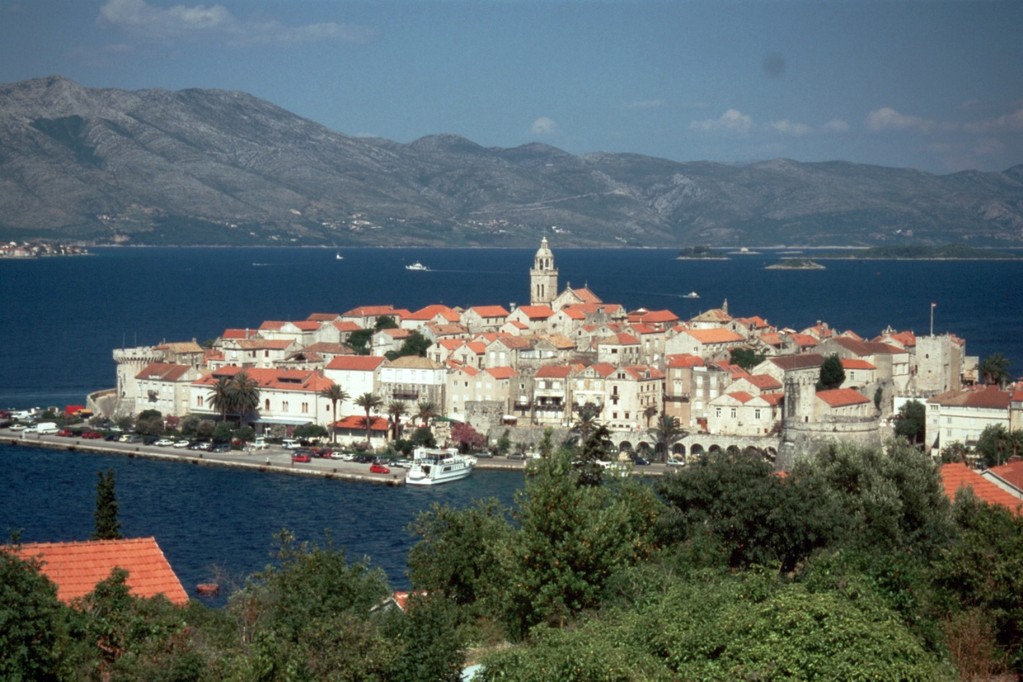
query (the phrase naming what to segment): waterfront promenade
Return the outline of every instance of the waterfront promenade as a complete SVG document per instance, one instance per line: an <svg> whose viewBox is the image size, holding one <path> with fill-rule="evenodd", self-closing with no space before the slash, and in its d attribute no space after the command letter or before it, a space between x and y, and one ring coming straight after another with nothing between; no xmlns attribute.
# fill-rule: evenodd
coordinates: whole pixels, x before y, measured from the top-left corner
<svg viewBox="0 0 1023 682"><path fill-rule="evenodd" d="M319 477L389 486L405 485L405 469L392 466L390 474L376 474L369 472L369 464L350 462L326 458L313 458L307 463L292 462L290 451L280 446L271 446L264 450L253 451L235 450L223 453L201 452L148 445L63 437L53 435L25 434L7 429L0 429L0 443L16 446L58 449L85 453L122 455L128 457L180 462L203 466L219 466L247 469L271 473ZM476 469L523 471L527 461L499 457L478 459ZM665 473L666 467L662 463L634 468L634 474L657 476Z"/></svg>

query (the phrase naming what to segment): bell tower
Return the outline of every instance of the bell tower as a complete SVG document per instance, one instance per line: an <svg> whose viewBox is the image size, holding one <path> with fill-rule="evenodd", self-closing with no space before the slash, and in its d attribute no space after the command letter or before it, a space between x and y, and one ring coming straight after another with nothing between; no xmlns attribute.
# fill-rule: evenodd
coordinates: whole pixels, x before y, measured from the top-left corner
<svg viewBox="0 0 1023 682"><path fill-rule="evenodd" d="M541 244L534 257L534 264L530 271L530 280L531 286L530 305L549 305L557 295L558 277L558 272L554 265L554 258L545 236L542 240Z"/></svg>

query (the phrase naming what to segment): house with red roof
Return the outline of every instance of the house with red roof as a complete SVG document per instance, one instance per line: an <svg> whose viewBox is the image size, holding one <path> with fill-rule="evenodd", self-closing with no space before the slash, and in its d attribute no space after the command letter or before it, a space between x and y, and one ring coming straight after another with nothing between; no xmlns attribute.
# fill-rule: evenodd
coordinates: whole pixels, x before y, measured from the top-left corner
<svg viewBox="0 0 1023 682"><path fill-rule="evenodd" d="M211 363L211 369L215 369L219 366L231 365L241 367L273 368L280 362L284 360L293 352L304 346L293 338L266 338L261 336L256 338L238 339L222 339L219 344L219 349L223 354L223 360L216 364Z"/></svg>
<svg viewBox="0 0 1023 682"><path fill-rule="evenodd" d="M533 334L545 332L549 330L548 322L554 315L554 311L549 305L523 305L515 308L506 318L506 322L516 324Z"/></svg>
<svg viewBox="0 0 1023 682"><path fill-rule="evenodd" d="M472 334L489 331L496 331L503 326L509 315L509 311L500 305L490 305L488 306L474 306L467 309L462 313L460 321Z"/></svg>
<svg viewBox="0 0 1023 682"><path fill-rule="evenodd" d="M428 325L432 324L439 325L460 323L461 317L461 312L441 304L432 304L424 307L403 317L401 321L401 327L410 330L421 330Z"/></svg>
<svg viewBox="0 0 1023 682"><path fill-rule="evenodd" d="M366 442L367 429L365 413L357 414L351 414L337 421L332 427L339 443L353 444ZM386 417L370 415L369 446L374 449L385 446L389 432L389 423Z"/></svg>
<svg viewBox="0 0 1023 682"><path fill-rule="evenodd" d="M571 397L569 377L573 369L572 365L561 364L557 365L545 365L538 368L533 376L532 397L532 412L535 423L542 425L563 426L571 420Z"/></svg>
<svg viewBox="0 0 1023 682"><path fill-rule="evenodd" d="M665 346L666 355L679 354L687 354L696 355L707 360L729 357L731 349L741 347L746 344L744 337L732 330L724 327L711 327L684 329L666 339Z"/></svg>
<svg viewBox="0 0 1023 682"><path fill-rule="evenodd" d="M411 407L421 402L430 402L437 406L443 406L445 402L446 377L447 371L445 365L435 362L429 358L412 355L399 357L385 362L379 369L379 388L377 395L384 399L386 405L393 401L402 401Z"/></svg>
<svg viewBox="0 0 1023 682"><path fill-rule="evenodd" d="M847 388L864 390L877 382L877 369L875 365L868 360L860 358L843 358L839 360L846 376L840 388Z"/></svg>
<svg viewBox="0 0 1023 682"><path fill-rule="evenodd" d="M551 307L555 310L560 310L567 307L578 305L598 305L602 303L602 300L586 286L574 289L567 285L566 288L559 294L554 299L551 303Z"/></svg>
<svg viewBox="0 0 1023 682"><path fill-rule="evenodd" d="M392 305L371 305L369 306L361 306L342 313L341 320L351 322L357 325L362 329L368 329L375 328L380 318L387 317L400 326L403 319L410 311L403 309L397 309Z"/></svg>
<svg viewBox="0 0 1023 682"><path fill-rule="evenodd" d="M307 424L328 425L333 418L332 405L321 393L334 382L319 371L273 368L242 368L235 366L225 366L208 373L191 383L190 413L213 419L220 417L220 412L212 405L213 386L222 378L231 379L243 372L257 383L259 394L259 402L253 423L259 428L275 425L296 426Z"/></svg>
<svg viewBox="0 0 1023 682"><path fill-rule="evenodd" d="M134 415L144 410L156 409L166 416L182 416L188 413L190 397L190 385L203 374L192 366L168 363L151 363L135 376L138 398L132 411Z"/></svg>
<svg viewBox="0 0 1023 682"><path fill-rule="evenodd" d="M185 605L190 598L153 536L118 540L95 540L76 542L29 543L4 547L3 551L10 551L23 560L39 561L40 572L56 585L58 600L70 605L92 592L97 584L107 579L116 567L128 572L125 583L132 596L143 598L164 597L174 604Z"/></svg>
<svg viewBox="0 0 1023 682"><path fill-rule="evenodd" d="M406 328L389 328L377 331L371 336L370 349L370 355L383 356L390 352L398 353L405 341L411 337L412 331Z"/></svg>
<svg viewBox="0 0 1023 682"><path fill-rule="evenodd" d="M690 431L706 431L709 406L710 401L723 393L726 387L734 380L732 374L718 365L707 363L704 359L692 354L675 354L666 356L666 371L664 405L664 410L667 415L676 418L682 426Z"/></svg>
<svg viewBox="0 0 1023 682"><path fill-rule="evenodd" d="M688 326L693 329L708 329L730 327L733 319L728 310L727 298L723 303L721 308L711 309L700 313L689 320Z"/></svg>
<svg viewBox="0 0 1023 682"><path fill-rule="evenodd" d="M872 400L857 391L847 388L836 388L838 389L821 390L816 392L817 402L817 412L820 417L870 417L874 415L875 409Z"/></svg>
<svg viewBox="0 0 1023 682"><path fill-rule="evenodd" d="M628 313L627 320L630 325L643 325L664 331L673 327L681 321L675 313L666 309L656 310L639 309Z"/></svg>
<svg viewBox="0 0 1023 682"><path fill-rule="evenodd" d="M765 436L780 428L783 417L783 394L779 391L760 393L753 393L740 390L730 391L710 400L707 420L707 431L713 434L744 436Z"/></svg>
<svg viewBox="0 0 1023 682"><path fill-rule="evenodd" d="M865 359L877 368L877 381L890 382L896 393L903 393L907 390L911 377L910 356L906 349L880 342L864 341L842 335L832 337L822 342L816 351L825 356L835 354L841 359Z"/></svg>
<svg viewBox="0 0 1023 682"><path fill-rule="evenodd" d="M965 464L959 462L942 464L939 472L946 495L952 501L965 490L971 491L976 498L988 504L1004 507L1018 516L1023 515L1023 500L1002 488Z"/></svg>
<svg viewBox="0 0 1023 682"><path fill-rule="evenodd" d="M366 393L377 394L379 386L379 371L386 359L378 356L368 356L355 355L336 357L328 363L324 371L324 376L339 386L348 394L349 399L338 405L338 415L353 412L359 409L353 402Z"/></svg>
<svg viewBox="0 0 1023 682"><path fill-rule="evenodd" d="M648 429L650 414L660 414L664 389L665 373L658 368L648 365L630 365L619 367L605 379L607 392L603 414L608 428L633 431Z"/></svg>
<svg viewBox="0 0 1023 682"><path fill-rule="evenodd" d="M989 426L1002 425L1005 429L1010 429L1010 408L1014 392L990 385L946 392L926 400L926 413L927 417L926 432L929 445L937 451L955 441L969 447L975 446L983 430Z"/></svg>
<svg viewBox="0 0 1023 682"><path fill-rule="evenodd" d="M596 340L595 345L597 353L597 361L612 364L616 366L626 366L640 363L642 359L642 349L639 338L634 334L622 332Z"/></svg>
<svg viewBox="0 0 1023 682"><path fill-rule="evenodd" d="M606 405L608 392L606 379L618 369L615 365L608 363L594 363L587 366L577 366L570 375L571 399L573 412L588 403L597 406L601 410L597 417L602 423L605 419L603 410Z"/></svg>

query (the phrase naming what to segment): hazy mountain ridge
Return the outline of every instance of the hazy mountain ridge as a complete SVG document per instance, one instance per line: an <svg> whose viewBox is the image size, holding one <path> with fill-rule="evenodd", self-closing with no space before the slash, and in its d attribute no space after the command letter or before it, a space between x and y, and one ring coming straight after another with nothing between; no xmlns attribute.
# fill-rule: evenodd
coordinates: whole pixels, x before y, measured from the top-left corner
<svg viewBox="0 0 1023 682"><path fill-rule="evenodd" d="M510 149L484 147L456 135L433 135L405 144L378 138L348 137L242 92L87 89L58 76L0 86L0 238L52 237L135 243L266 243L400 245L533 245L542 231L556 228L561 245L676 246L686 244L877 244L909 238L931 242L1016 243L1023 241L1023 165L996 174L972 171L940 176L919 171L840 162L802 163L781 159L743 165L697 162L682 163L631 154L598 153L576 156L546 145L530 144Z"/></svg>

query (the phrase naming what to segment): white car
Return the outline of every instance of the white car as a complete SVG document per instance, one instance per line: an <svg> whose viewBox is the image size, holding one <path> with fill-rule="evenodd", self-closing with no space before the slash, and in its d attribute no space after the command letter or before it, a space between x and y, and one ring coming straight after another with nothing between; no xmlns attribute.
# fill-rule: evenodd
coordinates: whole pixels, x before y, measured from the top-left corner
<svg viewBox="0 0 1023 682"><path fill-rule="evenodd" d="M260 450L265 449L269 446L263 438L256 438L254 442L249 446L253 449Z"/></svg>
<svg viewBox="0 0 1023 682"><path fill-rule="evenodd" d="M174 448L187 448L190 443L188 440L177 440L173 445Z"/></svg>
<svg viewBox="0 0 1023 682"><path fill-rule="evenodd" d="M171 439L164 438L157 440L153 445L161 447L166 447L175 445L175 441Z"/></svg>
<svg viewBox="0 0 1023 682"><path fill-rule="evenodd" d="M668 458L666 462L666 466L683 466L686 464L685 460L678 458Z"/></svg>

